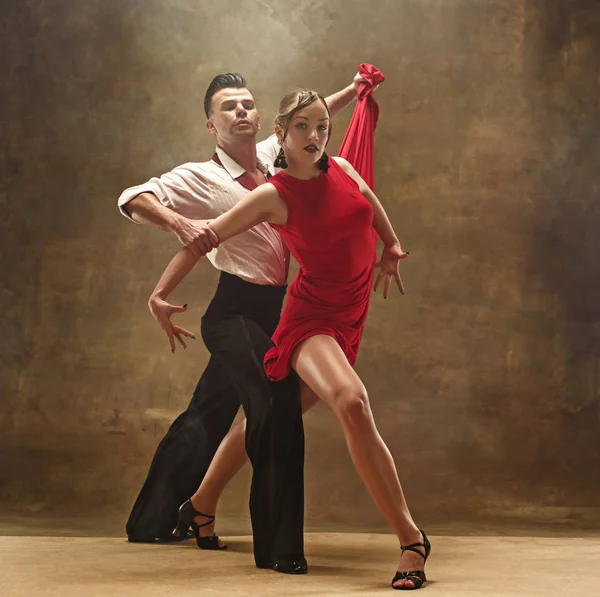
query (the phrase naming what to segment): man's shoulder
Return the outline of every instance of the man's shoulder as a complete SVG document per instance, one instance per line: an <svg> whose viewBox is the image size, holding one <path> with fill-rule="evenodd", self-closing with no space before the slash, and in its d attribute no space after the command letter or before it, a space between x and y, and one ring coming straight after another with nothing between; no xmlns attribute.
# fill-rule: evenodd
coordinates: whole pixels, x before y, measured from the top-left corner
<svg viewBox="0 0 600 597"><path fill-rule="evenodd" d="M270 137L256 144L257 160L263 164L269 171L273 172L274 168L274 163L278 153L279 148L276 135L271 135Z"/></svg>
<svg viewBox="0 0 600 597"><path fill-rule="evenodd" d="M203 162L187 162L175 167L172 171L187 171L193 173L204 173L209 172L211 173L219 169L219 165L211 159Z"/></svg>
<svg viewBox="0 0 600 597"><path fill-rule="evenodd" d="M262 141L261 141L256 144L257 152L262 153L272 154L273 152L277 153L278 147L278 141L276 136L277 135L273 134L268 137Z"/></svg>
<svg viewBox="0 0 600 597"><path fill-rule="evenodd" d="M171 172L185 179L192 179L215 183L224 179L224 168L211 159L203 162L186 162L174 168Z"/></svg>

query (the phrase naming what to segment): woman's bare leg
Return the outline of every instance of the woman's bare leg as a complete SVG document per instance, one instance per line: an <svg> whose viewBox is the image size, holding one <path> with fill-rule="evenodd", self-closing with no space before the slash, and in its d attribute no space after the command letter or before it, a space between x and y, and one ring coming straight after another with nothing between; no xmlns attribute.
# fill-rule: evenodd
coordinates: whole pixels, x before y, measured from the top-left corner
<svg viewBox="0 0 600 597"><path fill-rule="evenodd" d="M378 432L374 422L365 387L335 340L329 336L317 335L306 340L296 349L292 362L294 368L300 377L335 413L341 423L350 454L356 469L378 507L392 527L403 545L423 541L422 536L411 516L399 481L393 458ZM402 556L399 570L424 570L423 559L417 554L407 551ZM396 585L414 586L413 581L399 580Z"/></svg>
<svg viewBox="0 0 600 597"><path fill-rule="evenodd" d="M229 482L245 464L248 460L245 448L245 441L246 419L234 425L222 441L199 488L190 500L195 509L209 515L213 515L216 511L218 502L224 489ZM301 384L302 411L305 413L320 400L306 384ZM211 536L214 532L214 523L199 529L200 536ZM208 521L205 517L195 517L193 521L200 525Z"/></svg>

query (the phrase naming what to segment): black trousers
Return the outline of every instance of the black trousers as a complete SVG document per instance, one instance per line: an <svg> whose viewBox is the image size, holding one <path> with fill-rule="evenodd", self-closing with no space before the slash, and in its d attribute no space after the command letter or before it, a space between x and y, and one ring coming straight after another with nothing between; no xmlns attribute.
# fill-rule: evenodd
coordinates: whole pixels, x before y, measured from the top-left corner
<svg viewBox="0 0 600 597"><path fill-rule="evenodd" d="M222 273L215 295L202 319L202 337L212 356L198 383L189 406L173 423L157 449L146 480L134 505L126 526L129 540L145 542L169 537L176 523L178 506L193 494L202 480L219 445L228 431L241 404L247 417L246 449L253 467L250 506L256 564L262 566L281 559L298 559L303 556L303 531L304 499L303 484L304 438L299 385L295 372L280 382L269 382L263 368L263 356L272 345L270 338L279 320L285 287L262 286L248 283L233 275Z"/></svg>

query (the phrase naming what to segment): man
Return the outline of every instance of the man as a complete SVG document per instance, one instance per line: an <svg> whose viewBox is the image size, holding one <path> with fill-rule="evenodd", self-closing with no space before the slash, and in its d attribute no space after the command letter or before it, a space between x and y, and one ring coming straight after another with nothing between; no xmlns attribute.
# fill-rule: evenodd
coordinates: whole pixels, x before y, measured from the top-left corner
<svg viewBox="0 0 600 597"><path fill-rule="evenodd" d="M222 273L217 292L202 320L202 334L212 357L197 386L188 409L176 419L158 447L147 478L128 521L127 531L130 542L168 540L177 520L177 508L203 481L190 506L204 514L194 517L194 523L206 525L197 531L200 536L213 535L214 513L222 489L245 462L244 445L253 467L250 503L256 565L281 572L304 573L307 569L303 553L303 473L304 441L299 390L295 374L280 383L268 383L262 367L262 356L272 345L270 337L277 324L284 295L290 254L273 228L263 223L218 247L218 240L206 222L227 210L275 172L273 165L278 149L275 135L256 145L260 122L254 99L240 74L217 75L207 90L204 103L208 131L217 137L216 153L209 162L185 164L160 177L124 191L118 201L122 212L133 220L173 232L182 243L198 256L205 254ZM172 351L176 340L185 347L184 336L194 336L182 328L168 325L170 314L186 309L155 301L149 306L156 319L169 331ZM361 78L357 74L352 84L326 99L333 115L353 101ZM229 430L241 402L248 419Z"/></svg>

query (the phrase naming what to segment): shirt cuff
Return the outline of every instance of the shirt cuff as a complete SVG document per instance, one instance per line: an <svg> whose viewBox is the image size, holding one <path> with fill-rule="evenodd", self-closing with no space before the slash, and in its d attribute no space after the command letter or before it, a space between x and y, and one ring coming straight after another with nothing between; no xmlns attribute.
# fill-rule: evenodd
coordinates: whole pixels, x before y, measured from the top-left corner
<svg viewBox="0 0 600 597"><path fill-rule="evenodd" d="M118 207L121 213L130 220L136 223L135 221L125 209L128 203L143 193L150 193L157 197L160 201L160 198L157 193L156 185L148 184L143 184L126 189L120 196L118 200Z"/></svg>

